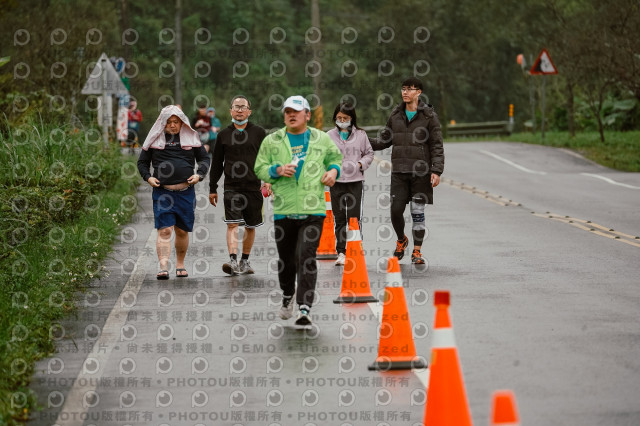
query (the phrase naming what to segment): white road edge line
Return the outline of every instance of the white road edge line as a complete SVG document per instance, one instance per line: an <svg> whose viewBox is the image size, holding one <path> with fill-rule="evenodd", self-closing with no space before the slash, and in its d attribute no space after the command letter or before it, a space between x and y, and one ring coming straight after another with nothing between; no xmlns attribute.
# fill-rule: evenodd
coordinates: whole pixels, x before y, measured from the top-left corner
<svg viewBox="0 0 640 426"><path fill-rule="evenodd" d="M547 173L545 172L532 170L511 161L496 154L483 150L479 151L494 158L520 170L529 173L533 174L546 175Z"/></svg>
<svg viewBox="0 0 640 426"><path fill-rule="evenodd" d="M640 187L635 186L622 183L618 182L614 180L600 175L589 173L579 173L582 175L592 177L603 180L604 181L610 184L620 186L631 189L640 189Z"/></svg>
<svg viewBox="0 0 640 426"><path fill-rule="evenodd" d="M109 315L106 320L100 336L93 346L92 352L88 354L74 383L67 395L63 406L54 425L63 426L82 426L84 422L82 414L88 411L88 404L83 404L83 399L86 393L95 390L97 381L96 379L102 371L96 376L99 370L103 370L108 361L114 346L118 341L121 329L127 319L127 314L130 308L123 304L123 295L133 293L136 297L140 290L147 271L153 267L153 257L140 255L136 261L134 268ZM89 374L84 371L84 363L89 358L96 360L99 366L98 370ZM153 229L145 245L155 250L155 242L157 238L157 234ZM84 386L79 385L80 382L89 384ZM101 348L107 347L107 351Z"/></svg>

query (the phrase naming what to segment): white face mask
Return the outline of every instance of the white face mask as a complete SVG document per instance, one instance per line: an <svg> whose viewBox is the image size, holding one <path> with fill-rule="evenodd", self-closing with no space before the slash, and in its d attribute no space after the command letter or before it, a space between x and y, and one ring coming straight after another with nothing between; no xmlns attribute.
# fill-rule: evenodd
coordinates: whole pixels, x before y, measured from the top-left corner
<svg viewBox="0 0 640 426"><path fill-rule="evenodd" d="M351 121L343 122L339 122L341 121L336 120L335 124L340 128L342 129L346 129L350 127L351 125Z"/></svg>
<svg viewBox="0 0 640 426"><path fill-rule="evenodd" d="M241 125L239 126L246 124L248 122L248 118L244 120L240 121L237 120L232 118L232 122L237 125Z"/></svg>

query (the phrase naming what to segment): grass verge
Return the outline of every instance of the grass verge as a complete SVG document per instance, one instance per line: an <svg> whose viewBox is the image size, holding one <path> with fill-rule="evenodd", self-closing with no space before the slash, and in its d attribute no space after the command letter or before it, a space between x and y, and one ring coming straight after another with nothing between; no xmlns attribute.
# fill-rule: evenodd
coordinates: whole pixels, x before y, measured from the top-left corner
<svg viewBox="0 0 640 426"><path fill-rule="evenodd" d="M24 423L37 402L28 388L36 361L51 354L54 349L58 321L76 311L75 298L90 280L101 277L104 272L102 263L109 253L122 224L127 224L137 207L134 194L138 179L134 157L121 155L117 147L83 146L84 135L78 135L59 145L67 147L44 161L42 150L51 140L33 138L29 141L33 148L31 157L9 137L0 140L13 158L8 164L15 172L1 181L3 207L0 211L3 251L0 257L0 328L0 424L15 425ZM21 167L26 166L31 172L23 174ZM56 179L50 180L51 170L55 170ZM80 174L73 172L74 167L79 167ZM39 162L38 167L33 168L34 162ZM61 167L67 172L60 174Z"/></svg>

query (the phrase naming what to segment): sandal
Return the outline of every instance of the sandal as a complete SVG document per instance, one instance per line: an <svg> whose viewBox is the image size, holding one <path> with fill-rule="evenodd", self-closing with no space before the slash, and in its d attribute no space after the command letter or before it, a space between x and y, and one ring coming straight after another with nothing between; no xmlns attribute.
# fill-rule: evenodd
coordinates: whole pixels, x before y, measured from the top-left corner
<svg viewBox="0 0 640 426"><path fill-rule="evenodd" d="M169 278L169 274L168 270L160 270L156 276L157 280L168 280Z"/></svg>
<svg viewBox="0 0 640 426"><path fill-rule="evenodd" d="M185 268L177 268L176 271L176 277L180 278L184 278L188 277L188 274ZM179 274L179 272L181 272L184 271L184 274Z"/></svg>

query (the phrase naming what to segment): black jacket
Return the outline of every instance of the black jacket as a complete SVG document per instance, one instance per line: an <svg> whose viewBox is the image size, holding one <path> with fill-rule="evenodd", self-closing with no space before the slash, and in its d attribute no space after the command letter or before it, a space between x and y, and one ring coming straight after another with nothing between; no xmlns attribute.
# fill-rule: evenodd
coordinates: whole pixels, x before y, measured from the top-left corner
<svg viewBox="0 0 640 426"><path fill-rule="evenodd" d="M159 179L161 185L166 185L182 183L186 182L188 178L194 174L194 166L197 166L197 173L203 180L209 170L210 162L210 158L203 146L197 147L190 149L182 149L180 142L179 135L170 135L165 133L166 144L164 149L149 148L148 150L141 150L137 164L138 170L145 183L152 176L150 166L153 166L153 177Z"/></svg>
<svg viewBox="0 0 640 426"><path fill-rule="evenodd" d="M266 131L261 127L252 123L248 122L244 130L239 132L232 123L218 133L214 149L210 177L210 193L218 193L218 181L224 172L224 183L225 190L246 191L260 190L261 181L254 172L254 165L261 144L266 135Z"/></svg>
<svg viewBox="0 0 640 426"><path fill-rule="evenodd" d="M406 115L404 101L395 107L388 119L386 126L382 131L379 138L370 140L374 150L382 150L392 146L392 173L411 173L424 176L430 173L441 175L444 169L444 152L441 128L437 115L432 106L419 101L416 115L409 122Z"/></svg>

